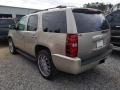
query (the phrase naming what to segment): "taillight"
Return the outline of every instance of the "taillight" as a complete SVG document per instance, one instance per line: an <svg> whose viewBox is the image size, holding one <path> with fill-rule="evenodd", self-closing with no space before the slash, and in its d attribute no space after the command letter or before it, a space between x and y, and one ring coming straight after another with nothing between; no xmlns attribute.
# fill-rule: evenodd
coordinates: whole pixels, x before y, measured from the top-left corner
<svg viewBox="0 0 120 90"><path fill-rule="evenodd" d="M69 34L67 35L66 44L66 55L70 57L77 57L78 51L78 35L74 34Z"/></svg>

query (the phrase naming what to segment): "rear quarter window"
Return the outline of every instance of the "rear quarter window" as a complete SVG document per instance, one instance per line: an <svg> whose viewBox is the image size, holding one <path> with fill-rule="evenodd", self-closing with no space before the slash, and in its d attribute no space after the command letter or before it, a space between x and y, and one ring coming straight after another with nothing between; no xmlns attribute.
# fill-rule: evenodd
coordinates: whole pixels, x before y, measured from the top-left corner
<svg viewBox="0 0 120 90"><path fill-rule="evenodd" d="M59 33L66 33L67 31L67 27L66 16L66 12L64 11L58 11L54 12L44 13L42 17L43 31L46 32Z"/></svg>

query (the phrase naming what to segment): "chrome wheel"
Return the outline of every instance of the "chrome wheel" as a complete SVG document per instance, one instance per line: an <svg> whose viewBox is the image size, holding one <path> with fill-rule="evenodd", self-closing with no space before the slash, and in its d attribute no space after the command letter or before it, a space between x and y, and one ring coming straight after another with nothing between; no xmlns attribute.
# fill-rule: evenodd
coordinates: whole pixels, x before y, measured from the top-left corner
<svg viewBox="0 0 120 90"><path fill-rule="evenodd" d="M48 57L44 54L40 54L38 57L38 66L40 71L43 75L44 76L49 76L51 72L51 71L50 67L51 69L50 62L50 61Z"/></svg>
<svg viewBox="0 0 120 90"><path fill-rule="evenodd" d="M14 48L12 40L9 40L9 49L12 54L14 52Z"/></svg>

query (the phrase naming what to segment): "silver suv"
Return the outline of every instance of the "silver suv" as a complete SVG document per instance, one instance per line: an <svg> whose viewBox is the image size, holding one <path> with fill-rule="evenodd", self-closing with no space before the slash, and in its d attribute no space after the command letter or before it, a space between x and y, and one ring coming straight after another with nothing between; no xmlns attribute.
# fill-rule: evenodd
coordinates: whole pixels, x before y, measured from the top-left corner
<svg viewBox="0 0 120 90"><path fill-rule="evenodd" d="M112 46L110 44L110 31L109 26L105 18L101 12L101 11L96 10L92 9L76 8L56 8L54 9L50 9L38 12L25 16L18 22L16 26L12 26L12 28L9 33L8 37L9 41L9 48L11 53L14 54L18 52L28 57L33 60L36 60L38 63L38 67L41 74L44 78L49 79L50 79L56 74L57 70L73 74L78 74L82 72L92 68L104 62L107 57L112 50Z"/></svg>

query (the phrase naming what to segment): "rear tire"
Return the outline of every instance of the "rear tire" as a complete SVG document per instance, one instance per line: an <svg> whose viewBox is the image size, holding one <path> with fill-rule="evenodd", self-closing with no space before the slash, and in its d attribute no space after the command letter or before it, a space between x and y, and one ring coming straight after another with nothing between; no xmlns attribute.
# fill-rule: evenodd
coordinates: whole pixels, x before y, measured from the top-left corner
<svg viewBox="0 0 120 90"><path fill-rule="evenodd" d="M16 54L16 50L13 42L11 38L9 39L8 40L9 46L9 50L11 54Z"/></svg>
<svg viewBox="0 0 120 90"><path fill-rule="evenodd" d="M49 79L49 80L53 78L56 74L57 71L52 61L51 55L48 50L41 50L38 55L37 57L38 63L38 67L41 74L45 79Z"/></svg>

